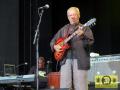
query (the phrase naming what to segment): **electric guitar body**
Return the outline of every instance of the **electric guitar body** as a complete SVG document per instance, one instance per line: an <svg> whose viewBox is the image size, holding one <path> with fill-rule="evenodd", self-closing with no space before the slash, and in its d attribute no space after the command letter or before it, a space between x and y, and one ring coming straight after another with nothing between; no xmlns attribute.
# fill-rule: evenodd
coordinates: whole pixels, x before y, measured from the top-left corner
<svg viewBox="0 0 120 90"><path fill-rule="evenodd" d="M58 61L60 61L64 56L68 48L69 50L70 46L68 43L64 44L64 42L65 38L62 37L58 39L57 40L55 44L56 45L60 45L61 47L60 51L61 50L60 52L55 51L54 54L55 59Z"/></svg>

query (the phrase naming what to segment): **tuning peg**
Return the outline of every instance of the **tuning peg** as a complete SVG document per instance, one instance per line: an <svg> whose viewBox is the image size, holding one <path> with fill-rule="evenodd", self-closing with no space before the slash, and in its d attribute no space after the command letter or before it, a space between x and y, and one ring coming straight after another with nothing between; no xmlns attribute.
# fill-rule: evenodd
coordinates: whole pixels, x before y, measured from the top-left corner
<svg viewBox="0 0 120 90"><path fill-rule="evenodd" d="M95 25L96 25L96 23L92 23Z"/></svg>

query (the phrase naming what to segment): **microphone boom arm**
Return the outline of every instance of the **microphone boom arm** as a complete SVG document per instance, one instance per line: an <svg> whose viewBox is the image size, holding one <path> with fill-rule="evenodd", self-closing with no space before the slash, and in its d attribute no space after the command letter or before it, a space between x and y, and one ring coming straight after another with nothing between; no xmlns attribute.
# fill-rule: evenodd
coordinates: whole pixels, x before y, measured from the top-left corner
<svg viewBox="0 0 120 90"><path fill-rule="evenodd" d="M39 19L39 20L36 31L35 32L33 43L34 45L36 43L36 39L39 38L40 33L39 32L39 28L41 21L44 10L42 9L40 14L38 9Z"/></svg>

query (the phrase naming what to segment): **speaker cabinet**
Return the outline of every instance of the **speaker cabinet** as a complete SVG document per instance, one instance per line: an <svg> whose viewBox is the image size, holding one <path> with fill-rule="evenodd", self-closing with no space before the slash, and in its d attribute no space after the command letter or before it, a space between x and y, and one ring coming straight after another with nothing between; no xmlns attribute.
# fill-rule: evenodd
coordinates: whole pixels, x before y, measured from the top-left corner
<svg viewBox="0 0 120 90"><path fill-rule="evenodd" d="M106 61L106 60L102 62L100 61L99 63L99 61L95 63L93 62L91 62L91 68L88 72L88 81L93 82L94 82L95 75L99 74L102 75L110 75L114 73L116 73L117 76L118 74L118 80L120 83L120 59L118 60L113 60L116 59L111 57L111 60ZM105 57L106 59L108 58L106 57ZM109 57L108 59L110 59Z"/></svg>

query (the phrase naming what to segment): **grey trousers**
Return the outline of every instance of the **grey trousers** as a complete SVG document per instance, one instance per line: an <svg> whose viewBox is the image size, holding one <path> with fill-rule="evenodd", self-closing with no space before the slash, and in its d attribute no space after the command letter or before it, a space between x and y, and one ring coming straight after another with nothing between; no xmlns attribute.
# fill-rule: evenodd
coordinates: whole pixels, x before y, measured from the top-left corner
<svg viewBox="0 0 120 90"><path fill-rule="evenodd" d="M87 74L88 71L86 70L78 70L77 61L76 59L72 60L71 59L67 59L65 64L61 66L60 75L61 73L60 78L60 88L69 88L69 90L70 90L70 87L71 89L73 85L74 89L71 90L88 90Z"/></svg>

